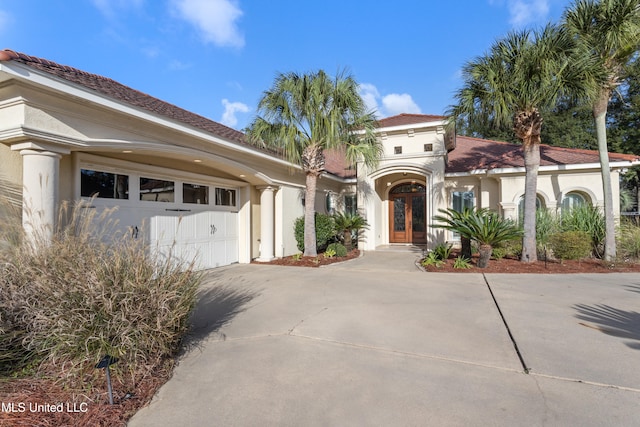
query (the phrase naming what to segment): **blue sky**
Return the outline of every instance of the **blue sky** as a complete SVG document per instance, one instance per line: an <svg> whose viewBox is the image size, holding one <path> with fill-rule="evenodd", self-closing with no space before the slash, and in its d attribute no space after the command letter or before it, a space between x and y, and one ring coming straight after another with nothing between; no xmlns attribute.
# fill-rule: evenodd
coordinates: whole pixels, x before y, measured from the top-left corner
<svg viewBox="0 0 640 427"><path fill-rule="evenodd" d="M405 113L442 114L453 101L453 93L461 85L460 70L464 63L485 52L496 39L515 29L539 27L550 21L558 21L569 0L467 0L450 2L417 0L374 1L326 0L319 1L285 0L0 0L0 49L7 48L105 76L161 99L238 129L245 127L256 114L255 109L262 92L270 87L277 73L293 71L301 73L323 69L330 74L346 68L361 85L361 93L370 106L382 117Z"/></svg>

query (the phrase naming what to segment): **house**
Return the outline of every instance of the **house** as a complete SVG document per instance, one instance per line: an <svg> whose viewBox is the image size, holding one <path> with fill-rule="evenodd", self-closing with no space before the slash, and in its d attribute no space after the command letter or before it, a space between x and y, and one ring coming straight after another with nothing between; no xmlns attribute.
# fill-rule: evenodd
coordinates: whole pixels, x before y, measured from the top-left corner
<svg viewBox="0 0 640 427"><path fill-rule="evenodd" d="M200 269L259 260L266 261L298 252L292 230L295 219L303 214L304 173L275 154L249 145L242 133L104 77L6 49L0 52L0 189L15 203L23 206L23 225L28 232L50 237L61 201L87 200L85 207L97 213L117 208L111 215L120 229L135 238L143 238L161 250L173 249L186 259L196 258ZM431 217L439 208L469 206L488 207L501 211L505 216L516 217L525 174L517 145L461 137L447 138L444 131L445 117L407 114L380 120L380 138L385 147L383 159L375 170L367 170L361 165L347 165L339 152L327 153L327 172L319 182L315 208L322 213L337 210L360 211L371 223L362 247L371 250L386 244L433 244L451 237L431 226ZM553 209L582 200L602 204L597 153L544 146L539 187L540 204ZM640 163L635 156L610 154L614 183L620 170Z"/></svg>

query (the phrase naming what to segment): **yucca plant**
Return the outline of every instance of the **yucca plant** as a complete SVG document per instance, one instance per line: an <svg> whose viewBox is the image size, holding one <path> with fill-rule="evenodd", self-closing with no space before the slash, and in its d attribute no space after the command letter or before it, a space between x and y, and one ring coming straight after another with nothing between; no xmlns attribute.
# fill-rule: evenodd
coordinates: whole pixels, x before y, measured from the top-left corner
<svg viewBox="0 0 640 427"><path fill-rule="evenodd" d="M349 252L352 248L352 234L354 231L357 237L359 231L368 228L368 224L365 218L364 218L358 214L342 213L335 213L333 217L336 229L337 231L342 233L344 245Z"/></svg>
<svg viewBox="0 0 640 427"><path fill-rule="evenodd" d="M488 264L494 246L500 243L520 237L523 234L514 221L502 218L496 213L485 208L469 212L463 217L454 213L454 209L439 210L442 215L435 216L434 220L442 222L434 226L458 232L461 236L464 235L477 242L480 256L478 262L478 268L486 268Z"/></svg>

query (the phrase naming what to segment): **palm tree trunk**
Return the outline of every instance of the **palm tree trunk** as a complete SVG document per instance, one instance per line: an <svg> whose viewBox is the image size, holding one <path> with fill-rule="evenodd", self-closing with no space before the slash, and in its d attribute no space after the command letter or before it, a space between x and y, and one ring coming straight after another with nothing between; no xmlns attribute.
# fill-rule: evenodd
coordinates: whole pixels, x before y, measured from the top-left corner
<svg viewBox="0 0 640 427"><path fill-rule="evenodd" d="M612 187L609 163L606 130L606 117L608 104L611 92L607 89L603 89L599 98L594 105L593 112L595 123L602 179L604 200L605 230L604 258L607 262L615 259L616 255L615 224L615 220L613 212L613 200Z"/></svg>
<svg viewBox="0 0 640 427"><path fill-rule="evenodd" d="M471 239L467 237L461 236L461 254L464 258L471 259L472 255L471 244Z"/></svg>
<svg viewBox="0 0 640 427"><path fill-rule="evenodd" d="M305 216L304 229L304 256L317 257L315 222L315 200L318 174L311 172L307 172L306 177L305 202L305 211L304 218Z"/></svg>
<svg viewBox="0 0 640 427"><path fill-rule="evenodd" d="M492 246L490 245L484 245L484 244L479 246L479 256L478 265L477 263L478 268L486 268L488 265L492 252Z"/></svg>
<svg viewBox="0 0 640 427"><path fill-rule="evenodd" d="M539 143L530 142L523 146L525 169L525 184L523 225L524 229L521 261L528 263L537 261L536 229L536 209L537 187L537 180L540 161L540 150Z"/></svg>
<svg viewBox="0 0 640 427"><path fill-rule="evenodd" d="M352 239L351 230L346 230L343 232L344 244L344 245L347 250L347 251L351 251L352 247Z"/></svg>

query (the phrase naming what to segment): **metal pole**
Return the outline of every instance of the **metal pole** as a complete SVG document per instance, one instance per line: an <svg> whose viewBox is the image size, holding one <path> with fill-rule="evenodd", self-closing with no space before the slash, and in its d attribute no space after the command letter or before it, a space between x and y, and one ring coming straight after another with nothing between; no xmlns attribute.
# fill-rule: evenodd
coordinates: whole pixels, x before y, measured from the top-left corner
<svg viewBox="0 0 640 427"><path fill-rule="evenodd" d="M106 373L107 382L108 390L109 404L112 405L113 405L113 397L111 380L110 375L110 370L108 365L105 369Z"/></svg>

